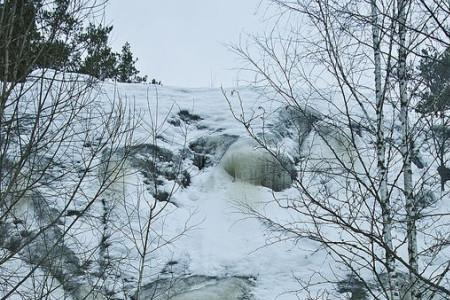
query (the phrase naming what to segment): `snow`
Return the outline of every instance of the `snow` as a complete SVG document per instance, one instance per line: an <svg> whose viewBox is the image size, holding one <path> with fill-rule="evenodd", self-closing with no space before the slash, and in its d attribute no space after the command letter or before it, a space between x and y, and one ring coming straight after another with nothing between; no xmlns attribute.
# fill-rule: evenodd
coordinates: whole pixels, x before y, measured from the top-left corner
<svg viewBox="0 0 450 300"><path fill-rule="evenodd" d="M348 273L321 244L282 231L275 225L263 220L267 216L300 231L308 227L310 220L292 210L284 209L279 205L301 197L299 190L294 187L277 192L265 187L253 185L232 177L224 170L217 157L213 165L199 170L189 158L181 161L181 168L188 171L191 177L191 184L183 188L174 180L161 177L161 189L170 192L170 202L155 202L142 171L129 161L125 162L123 171L113 171L115 166L108 166L107 172L118 178L100 198L107 200L90 203L99 187L99 182L105 172L101 157L96 157L87 165L84 160L90 149L82 144L87 141L75 139L59 157L75 168L92 168L74 200L67 195L54 195L48 198L60 209L67 205L70 210L86 210L85 215L77 220L74 216L63 216L64 227L70 229L67 247L80 255L79 259L86 264L90 282L82 287L87 290L100 279L94 274L102 272L97 262L102 256L98 248L104 234L108 235L107 255L112 262L106 275L101 279L116 296L135 295L139 272L143 272L142 283L144 287L159 279L184 278L191 276L202 276L211 280L172 299L237 299L236 288L243 283L237 279L246 278L245 284L255 300L273 300L306 299L312 295L301 289L302 282L321 283L326 278L344 278ZM142 84L124 84L101 81L90 95L96 100L77 116L81 122L74 125L71 131L88 131L90 140L94 140L101 134L95 129L104 125L105 117L94 118L88 125L81 121L87 115L121 106L136 123L133 134L129 136L133 144L156 144L173 152L174 156L181 156L191 142L207 136L230 135L248 139L249 129L235 119L244 118L251 121L252 134L279 127L278 119L281 102L261 89L241 87L237 90L223 89L190 89ZM308 158L301 167L314 170L333 165L335 153L326 146L332 144L334 150L349 153L344 131L326 131L326 123L319 122L318 129L305 140ZM339 179L313 174L304 178L304 184L310 184L313 191L325 189L350 206ZM337 293L335 284L314 284L309 292L321 299L346 297ZM287 135L273 141L277 148L291 158L299 147L297 141ZM324 223L321 228L329 238L353 240L336 226ZM311 111L320 111L328 116L336 116L338 106L317 102ZM66 174L54 188L67 188L76 174ZM120 161L122 148L127 141L119 138L112 152ZM174 121L180 111L187 111L196 120L181 120L178 125ZM29 265L12 263L4 267L28 271ZM448 205L436 205L428 211L444 212L449 211ZM365 152L359 152L363 160L372 161L373 153L363 148ZM342 158L347 164L354 163L355 157L349 155ZM434 263L449 260L441 252ZM101 220L108 217L109 227L105 229ZM147 256L142 260L146 240L148 240ZM27 205L21 207L22 214L28 214ZM427 240L419 235L422 249ZM404 256L406 250L403 245L399 251ZM108 215L104 214L105 207L112 210ZM393 172L398 164L393 157ZM434 163L427 158L425 162L428 166ZM220 298L216 298L218 293L226 293ZM324 288L329 295L321 295ZM56 126L65 122L58 119ZM368 224L361 221L361 228ZM397 228L397 233L401 233L402 228ZM58 295L65 292L57 289Z"/></svg>
<svg viewBox="0 0 450 300"><path fill-rule="evenodd" d="M218 162L214 166L201 170L191 166L192 184L185 189L178 189L172 198L178 207L167 206L163 215L153 226L153 230L163 232L165 240L175 240L152 253L145 283L157 278L169 261L176 261L178 266L183 266L177 275L190 274L224 277L237 276L245 276L256 278L251 292L256 299L297 299L296 295L288 292L300 289L296 278L299 274L304 278L323 268L325 255L318 255L318 245L305 239L297 241L282 238L277 232L271 232L261 221L251 217L245 212L249 207L276 217L278 213L282 219L285 213L273 200L273 192L269 189L235 180L223 170ZM161 126L160 130L166 142L159 142L159 145L175 151L197 138L218 133L242 136L248 136L245 127L235 120L220 89L190 89L132 84L114 84L108 83L103 85L109 99L114 89L120 99L135 108L143 116L152 115L154 121L158 115ZM256 89L244 88L239 91L239 95L243 101L242 108L248 114L259 114L264 103ZM185 131L161 121L183 109L198 115L202 118L196 125L187 125ZM150 131L145 125L136 129L135 138L140 141L146 140ZM140 178L132 178L126 184L128 200L137 195L131 182L139 182ZM278 197L294 197L298 191L293 188L282 192L276 193ZM273 102L264 102L269 105L264 108L266 114L272 113L281 105ZM241 107L235 100L233 109L240 111ZM133 245L121 245L123 249L131 250ZM238 93L227 90L228 95L234 94L234 101ZM216 299L206 297L193 299ZM119 216L125 212L118 211ZM183 231L183 236L177 237ZM132 270L122 270L126 273ZM187 225L189 229L184 233Z"/></svg>

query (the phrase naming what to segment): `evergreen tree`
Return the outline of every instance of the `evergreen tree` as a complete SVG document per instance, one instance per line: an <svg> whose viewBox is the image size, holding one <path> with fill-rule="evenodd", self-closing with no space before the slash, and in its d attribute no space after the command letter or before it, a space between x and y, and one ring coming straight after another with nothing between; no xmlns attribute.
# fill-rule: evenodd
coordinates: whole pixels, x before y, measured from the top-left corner
<svg viewBox="0 0 450 300"><path fill-rule="evenodd" d="M59 70L76 70L76 40L81 22L76 16L70 13L69 0L56 0L51 3L46 3L41 0L8 0L0 3L0 78L10 81L23 81L30 71L37 68L49 68Z"/></svg>
<svg viewBox="0 0 450 300"><path fill-rule="evenodd" d="M450 48L448 48L441 54L434 50L427 51L426 49L422 51L425 57L421 60L419 68L421 79L425 85L426 89L420 95L422 99L417 106L417 110L422 113L435 113L442 112L450 108Z"/></svg>
<svg viewBox="0 0 450 300"><path fill-rule="evenodd" d="M136 77L139 72L135 66L136 61L133 57L131 50L130 43L126 42L122 49L119 62L117 69L117 80L120 82L134 82L140 80L136 80Z"/></svg>
<svg viewBox="0 0 450 300"><path fill-rule="evenodd" d="M450 130L449 132L450 118L446 112L450 107L450 47L440 54L436 50L422 51L424 56L421 60L419 68L420 74L420 78L425 86L425 90L420 93L421 100L417 106L417 111L423 114L434 114L436 118L431 117L427 118L430 125L430 136L436 150L435 154L437 159L438 165L437 171L441 178L441 191L444 191L445 184L449 179L450 170L447 165L448 163L448 150L450 142Z"/></svg>
<svg viewBox="0 0 450 300"><path fill-rule="evenodd" d="M40 44L41 52L36 62L36 67L41 68L46 68L58 70L66 70L66 67L73 66L74 61L71 61L72 47L68 44L62 41L41 41Z"/></svg>
<svg viewBox="0 0 450 300"><path fill-rule="evenodd" d="M31 66L35 57L34 53L35 45L39 37L35 21L36 13L36 5L37 1L27 0L7 0L0 4L0 79L8 81L22 81L27 74L31 71Z"/></svg>
<svg viewBox="0 0 450 300"><path fill-rule="evenodd" d="M55 0L50 3L39 0L7 0L0 2L0 80L17 82L25 80L26 76L34 69L38 68L77 72L93 76L101 80L113 78L123 82L140 82L148 80L146 76L142 77L137 76L139 72L135 65L136 61L133 57L129 43L123 46L121 54L114 52L108 43L109 36L114 26L95 25L91 23L84 29L80 17L71 13L71 6L72 0Z"/></svg>
<svg viewBox="0 0 450 300"><path fill-rule="evenodd" d="M108 44L109 33L113 30L113 26L95 26L94 24L90 24L87 28L87 30L79 36L79 42L85 45L87 54L79 69L79 72L90 75L98 79L103 80L109 78L115 78L117 75L117 54L113 52L111 48Z"/></svg>
<svg viewBox="0 0 450 300"><path fill-rule="evenodd" d="M73 37L75 31L79 31L81 28L81 20L77 17L72 14L70 8L72 0L53 0L52 7L51 9L46 9L43 6L40 17L41 27L46 36L50 37L56 35L56 38L60 40L65 40L72 36ZM35 0L34 1L40 2L43 0Z"/></svg>
<svg viewBox="0 0 450 300"><path fill-rule="evenodd" d="M40 52L37 58L35 67L40 68L48 68L58 70L77 71L79 64L79 56L77 48L81 45L77 42L78 32L82 31L81 20L77 17L70 13L70 4L71 0L54 0L50 7L41 7L39 17L39 21L37 25L40 28L42 37L39 42L39 47ZM34 0L40 2L42 0Z"/></svg>

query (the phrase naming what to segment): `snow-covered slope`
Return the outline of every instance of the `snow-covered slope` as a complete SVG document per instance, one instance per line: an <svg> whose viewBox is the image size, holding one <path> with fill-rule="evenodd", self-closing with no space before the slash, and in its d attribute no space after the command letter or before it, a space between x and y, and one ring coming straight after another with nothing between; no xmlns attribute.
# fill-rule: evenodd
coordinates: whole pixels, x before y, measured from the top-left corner
<svg viewBox="0 0 450 300"><path fill-rule="evenodd" d="M338 209L353 209L351 201L347 201L346 176L332 176L343 173L342 165L352 166L357 174L363 172L344 131L328 125L339 121L337 106L316 103L299 114L262 90L252 88L224 89L189 89L141 84L120 84L105 82L97 85L89 96L93 101L79 113L70 128L76 133L87 132L86 139L70 139L69 148L54 158L61 164L50 170L52 175L72 168L81 172L59 178L51 189L69 190L74 178L82 173L86 177L72 199L69 195L45 193L49 188L44 185L38 192L46 196L45 201L35 195L29 196L37 199L20 207L19 218L25 218L33 211L28 230L38 229L51 213L65 211L52 231L53 239L62 237L62 229L69 231L61 249L61 272L49 273L58 280L67 282L65 286L55 288L54 299L69 294L73 298L103 299L101 294L107 294L114 299L130 299L138 295L143 299L194 299L198 300L229 299L343 299L358 286L350 280L350 287L339 281L347 277L349 270L336 262L326 248L308 238L309 226L318 226L331 240L352 239L326 219L319 225L296 211L296 206L284 210L285 204L296 205L294 199L302 199L294 179L299 175L311 191L321 193L329 206ZM4 266L25 274L41 257L37 253L33 259L20 259L20 268L13 261ZM126 138L114 137L97 153L102 140L98 127L108 134L122 131ZM372 163L373 149L361 147L360 161L368 161L369 172L377 171ZM104 118L102 113L112 108L121 109L123 115ZM36 246L25 250L39 252L44 242L37 241ZM371 140L362 133L355 142L366 139L365 144L370 146ZM105 183L108 187L99 197L95 196ZM1 229L19 235L18 229L8 228ZM257 141L267 145L270 149L261 149ZM26 281L24 285L32 289L33 281ZM268 151L276 153L279 160L274 160ZM64 112L54 125L64 121ZM50 211L42 214L42 203ZM91 153L93 163L85 165ZM88 115L91 123L82 123ZM304 284L308 284L309 290L301 289ZM52 269L49 262L43 269ZM343 200L340 206L332 202ZM88 293L93 288L100 293ZM237 118L252 122L242 123ZM334 195L330 201L325 195ZM361 228L367 225L363 219ZM302 169L313 172L301 173Z"/></svg>
<svg viewBox="0 0 450 300"><path fill-rule="evenodd" d="M237 139L249 137L246 128L235 119L223 93L227 93L234 101L231 105L238 117L241 112L256 116L264 112L268 120L276 121L276 110L281 106L276 102L268 101L256 90L242 88L237 91L214 89L184 89L169 87L132 84L107 84L102 85L104 99L117 98L139 112L142 122L135 130L134 138L139 144L154 143L177 154L187 151L206 149L208 162L204 167L196 167L193 153L186 154L181 166L190 174L191 183L184 188L169 181L161 188L173 192L170 202L152 224L151 244L144 270L142 296L149 297L149 290L155 289L151 282L165 281L166 285L161 284L156 293L165 293L165 286L180 286L182 280L193 280L199 276L203 279L196 285L192 284L171 294L187 295L172 299L248 299L294 299L298 299L292 291L299 290L298 277L306 279L319 270L327 269L325 252L318 250L318 245L306 240L289 240L274 228L268 228L264 223L247 213L250 209L274 217L290 217L275 203L274 198L295 197L298 191L292 188L274 194L271 189L246 183L229 175L222 167L220 159L227 147ZM118 190L122 190L124 202L118 201L112 212L112 222L115 227L129 229L113 231L111 257L122 257L125 261L119 267L121 274L128 276L130 281L135 281L139 275L133 267L139 259L136 247L127 237L138 228L137 222L145 218L146 202L153 196L145 193L145 179L136 167L128 166L126 178ZM237 280L245 287L241 296L234 285L227 287L227 280ZM277 143L279 149L292 147L293 141L288 139ZM215 141L212 146L197 142L208 137ZM264 120L255 118L255 128L262 128ZM191 289L199 289L193 297L189 295ZM130 213L135 207L139 207L141 212ZM153 140L155 126L157 139ZM216 292L211 292L211 284ZM239 95L242 105L237 100Z"/></svg>
<svg viewBox="0 0 450 300"><path fill-rule="evenodd" d="M174 240L155 251L150 245L151 253L144 277L144 283L150 283L158 279L170 279L175 281L193 276L210 276L220 281L229 278L245 278L246 292L256 299L296 299L294 295L284 293L298 289L298 283L295 276L306 276L324 267L324 256L314 252L318 247L305 240L295 244L290 240L273 243L278 240L278 233L268 228L262 223L246 214L247 205L256 210L269 210L272 217L282 212L274 202L272 191L268 188L252 185L233 178L225 172L218 160L225 149L221 149L220 153L211 158L211 164L200 170L189 158L182 162L191 176L191 184L184 188L178 188L170 199L175 205L166 206L160 218L153 224L155 233L165 240ZM203 137L219 137L219 146L223 143L226 148L227 140L222 136L247 137L248 133L243 125L236 121L220 89L181 89L168 87L137 85L121 85L115 86L107 84L102 87L110 95L114 88L121 100L133 105L141 114L144 121L143 126L137 127L135 137L141 143L150 142L152 133L146 120L160 118L157 144L177 154ZM243 88L238 91L244 105L243 109L249 114L261 112L264 101L258 91ZM174 299L239 299L234 287L229 290L221 288L216 297L198 294ZM134 182L141 182L139 178L129 178L126 184L126 197L130 203L137 202ZM124 254L132 248L125 243L121 245L113 243L112 248ZM277 197L292 197L297 192L294 188L277 193ZM266 102L265 113L269 115L278 108L273 102ZM180 117L179 111L187 111L192 116L199 116L192 119ZM124 219L125 208L116 210L118 219ZM136 271L123 268L122 272L129 274ZM185 290L194 289L195 284ZM117 232L117 240L122 239ZM242 109L239 105L234 109Z"/></svg>

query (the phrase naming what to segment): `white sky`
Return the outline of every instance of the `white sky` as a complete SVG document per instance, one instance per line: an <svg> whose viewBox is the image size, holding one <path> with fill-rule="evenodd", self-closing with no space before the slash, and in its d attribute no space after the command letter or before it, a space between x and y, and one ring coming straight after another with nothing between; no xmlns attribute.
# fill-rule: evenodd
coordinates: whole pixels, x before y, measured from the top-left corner
<svg viewBox="0 0 450 300"><path fill-rule="evenodd" d="M162 81L166 85L195 87L224 86L234 86L238 77L237 71L230 69L239 67L239 61L235 54L226 49L225 44L238 42L242 33L260 33L264 31L263 8L258 8L259 0L122 0L110 0L106 13L107 23L115 26L111 35L111 42L114 49L118 52L125 41L130 42L134 55L139 58L138 65L142 75L148 74L150 79L155 78Z"/></svg>

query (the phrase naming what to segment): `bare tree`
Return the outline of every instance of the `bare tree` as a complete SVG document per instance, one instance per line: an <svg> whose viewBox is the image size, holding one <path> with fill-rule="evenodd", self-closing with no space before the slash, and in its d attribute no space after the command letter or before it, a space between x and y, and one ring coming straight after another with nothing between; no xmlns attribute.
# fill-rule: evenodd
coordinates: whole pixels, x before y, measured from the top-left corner
<svg viewBox="0 0 450 300"><path fill-rule="evenodd" d="M255 210L249 211L269 224L273 229L294 237L312 239L328 249L336 261L344 265L353 275L364 282L366 288L374 299L429 299L448 297L450 290L448 283L448 263L436 258L448 247L441 237L449 234L440 228L448 223L448 213L436 214L428 204L421 203L424 189L432 193L436 188L434 166L436 157L429 154L430 162L424 162L419 150L429 149L423 144L424 134L429 128L414 110L418 100L416 92L423 84L412 77L422 55L420 51L430 43L445 48L449 45L444 17L448 12L448 3L444 1L429 3L422 1L282 1L276 0L268 2L279 11L274 29L265 37L253 37L253 44L239 45L233 49L249 64L247 69L255 74L254 84L264 89L266 95L281 102L286 111L295 111L291 121L295 123L308 123L309 129L306 140L304 132L299 132L301 149L297 156L299 173L296 183L299 193L295 200L274 199L279 205L299 214L299 222L282 223ZM244 111L235 112L235 117L244 125L259 144L278 156L255 126L255 119L249 118ZM226 95L229 102L244 100ZM327 154L317 154L319 147L326 148ZM309 281L303 288L312 288L315 284ZM427 240L419 243L417 236ZM333 228L332 234L323 228ZM259 131L274 130L267 127Z"/></svg>
<svg viewBox="0 0 450 300"><path fill-rule="evenodd" d="M109 93L110 87L88 76L72 73L73 69L67 61L62 61L58 69L37 69L43 56L47 55L48 45L62 41L74 43L78 29L84 22L96 20L103 10L106 1L87 0L79 1L65 0L53 1L12 0L0 3L0 159L0 296L4 299L12 297L27 299L104 299L112 297L139 297L147 275L156 270L148 270L153 253L183 235L192 225L187 222L184 230L171 237L166 236L163 231L167 208L175 209L173 196L178 189L189 185L190 175L183 167L184 158L159 145L158 140L171 111L161 119L158 96L155 109L148 98L148 116L137 113L135 103L121 94L119 86L114 85L114 94ZM135 129L147 129L148 139L135 138ZM160 185L170 174L171 189ZM75 44L77 54L83 55L83 43ZM39 34L41 41L33 45L34 34ZM126 256L117 255L117 250L130 251Z"/></svg>
<svg viewBox="0 0 450 300"><path fill-rule="evenodd" d="M0 85L0 246L0 280L2 300L14 296L26 299L61 298L65 293L75 299L101 298L101 278L88 272L89 265L97 250L81 242L78 228L92 212L92 208L109 188L119 172L111 172L97 181L96 169L112 162L116 157L107 154L126 148L131 144L135 122L134 113L118 98L100 101L102 91L90 77L59 71L43 69L33 71L39 58L46 50L45 44L63 38L73 38L74 31L61 26L61 19L55 18L49 23L39 23L36 19L43 13L68 15L78 22L94 17L104 6L104 1L41 1L37 7L30 1L7 1L1 4L0 15L0 36L2 40L0 66L2 71ZM47 42L40 46L30 45L30 36L37 32L43 35ZM126 158L114 162L114 169L120 169ZM26 7L35 9L30 16ZM43 28L35 28L36 24Z"/></svg>

